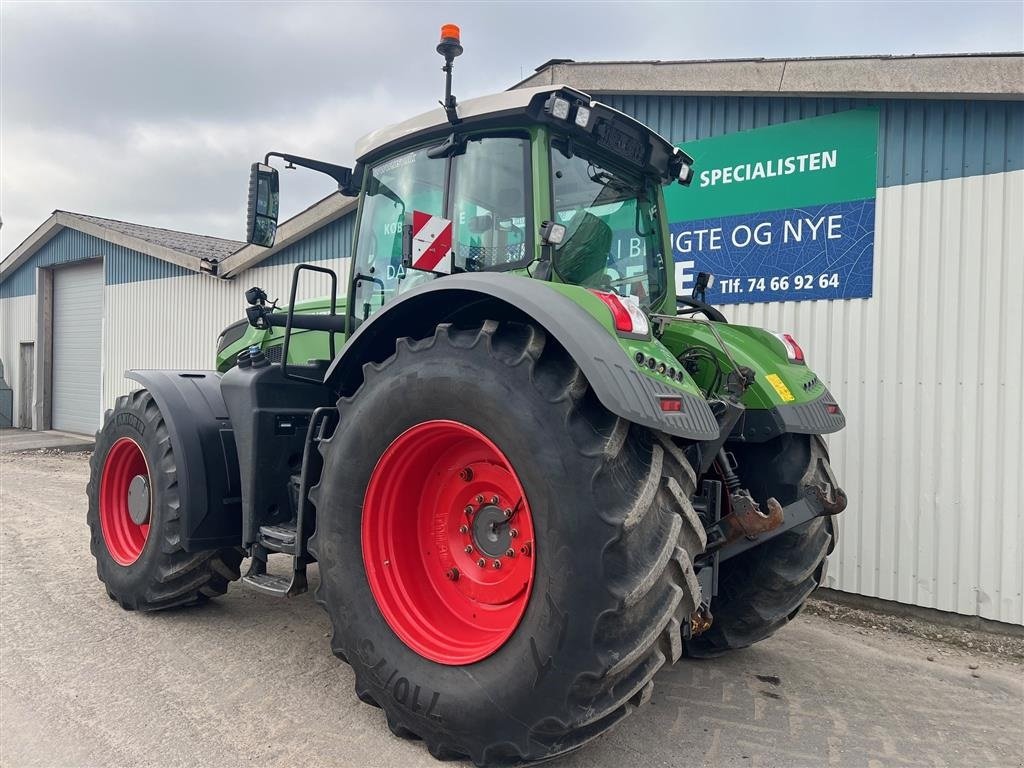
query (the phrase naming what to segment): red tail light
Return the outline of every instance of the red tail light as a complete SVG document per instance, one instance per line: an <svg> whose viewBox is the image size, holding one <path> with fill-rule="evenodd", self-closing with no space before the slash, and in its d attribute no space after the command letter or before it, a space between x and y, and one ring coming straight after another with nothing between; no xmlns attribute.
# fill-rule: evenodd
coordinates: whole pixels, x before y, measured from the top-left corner
<svg viewBox="0 0 1024 768"><path fill-rule="evenodd" d="M682 412L682 397L667 396L667 397L660 397L660 406L662 411L667 412Z"/></svg>
<svg viewBox="0 0 1024 768"><path fill-rule="evenodd" d="M786 350L788 361L798 364L805 364L805 358L803 350L790 333L775 333L774 335L782 342Z"/></svg>
<svg viewBox="0 0 1024 768"><path fill-rule="evenodd" d="M611 312L616 330L620 332L645 336L649 335L650 326L647 317L639 306L639 302L633 297L620 297L618 294L590 289L592 293L596 296L608 307Z"/></svg>

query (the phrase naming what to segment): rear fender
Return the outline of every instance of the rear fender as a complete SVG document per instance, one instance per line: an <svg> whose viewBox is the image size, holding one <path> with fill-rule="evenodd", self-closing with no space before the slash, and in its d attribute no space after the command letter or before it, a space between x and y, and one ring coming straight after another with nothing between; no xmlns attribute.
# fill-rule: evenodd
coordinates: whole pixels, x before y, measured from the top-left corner
<svg viewBox="0 0 1024 768"><path fill-rule="evenodd" d="M138 382L152 394L166 423L176 465L176 475L181 501L182 545L186 551L195 552L241 544L241 504L238 462L231 422L220 389L220 375L212 371L133 370L126 373L128 378Z"/></svg>
<svg viewBox="0 0 1024 768"><path fill-rule="evenodd" d="M424 338L432 334L438 324L450 322L469 325L486 319L528 321L540 326L566 350L580 368L602 405L614 414L635 423L689 440L702 441L718 437L716 417L688 374L681 383L637 364L637 354L655 358L655 369L663 362L667 368L679 365L672 355L657 339L622 338L616 335L609 310L593 293L575 286L558 285L509 274L493 273L457 274L436 280L400 296L361 325L329 369L325 382L342 395L352 394L363 381L362 368L366 362L381 362L393 354L398 337ZM661 397L681 397L683 407L677 412L662 411Z"/></svg>
<svg viewBox="0 0 1024 768"><path fill-rule="evenodd" d="M662 340L675 355L680 355L689 347L702 347L715 356L724 372L732 370L731 358L738 365L754 371L754 380L741 399L746 409L733 430L731 438L754 442L766 441L785 433L812 434L828 434L845 428L845 418L838 404L824 383L807 365L789 361L783 342L766 330L754 327L722 323L713 324L729 354L723 351L709 323L680 319L667 321ZM697 376L698 385L707 386L703 370Z"/></svg>

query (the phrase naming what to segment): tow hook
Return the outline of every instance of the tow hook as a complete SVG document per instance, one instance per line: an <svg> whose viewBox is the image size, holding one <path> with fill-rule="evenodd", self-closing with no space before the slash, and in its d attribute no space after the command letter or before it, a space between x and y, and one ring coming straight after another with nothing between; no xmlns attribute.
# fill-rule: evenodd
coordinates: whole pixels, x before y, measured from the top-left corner
<svg viewBox="0 0 1024 768"><path fill-rule="evenodd" d="M713 617L707 604L702 602L694 612L690 615L690 637L698 636L708 630L712 625L713 621Z"/></svg>
<svg viewBox="0 0 1024 768"><path fill-rule="evenodd" d="M732 512L719 520L707 530L707 543L704 554L710 554L733 542L743 538L753 541L763 534L778 528L784 521L783 508L773 496L766 501L767 513L761 511L758 504L744 488L730 494L730 505Z"/></svg>

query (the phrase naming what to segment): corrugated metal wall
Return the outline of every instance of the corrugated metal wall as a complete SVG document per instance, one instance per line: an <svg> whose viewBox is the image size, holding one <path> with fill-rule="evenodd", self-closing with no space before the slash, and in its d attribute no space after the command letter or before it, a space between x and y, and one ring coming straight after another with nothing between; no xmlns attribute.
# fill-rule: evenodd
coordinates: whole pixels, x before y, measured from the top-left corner
<svg viewBox="0 0 1024 768"><path fill-rule="evenodd" d="M104 261L105 282L109 284L132 281L154 279L191 274L187 269L112 243L76 230L65 228L52 237L44 246L21 265L0 284L0 298L34 294L36 290L36 267L50 267L101 257Z"/></svg>
<svg viewBox="0 0 1024 768"><path fill-rule="evenodd" d="M215 365L217 336L225 326L244 317L244 290L255 285L264 288L270 297L287 304L294 265L287 263L267 267L261 266L248 270L231 282L197 274L183 277L106 286L104 337L104 398L109 408L116 396L139 386L123 377L124 371L133 368L156 368L211 369ZM321 276L303 276L298 295L300 300L328 294L329 281ZM341 277L339 290L343 290L348 259L334 258L321 260L320 264L334 269Z"/></svg>
<svg viewBox="0 0 1024 768"><path fill-rule="evenodd" d="M355 216L350 213L311 233L298 242L284 248L259 265L264 267L285 264L293 265L304 262L316 262L349 257L354 231Z"/></svg>
<svg viewBox="0 0 1024 768"><path fill-rule="evenodd" d="M873 298L858 300L793 302L729 306L726 313L733 321L793 332L804 347L812 367L828 381L847 413L849 428L829 438L837 473L852 498L850 507L840 518L839 546L831 561L827 585L841 590L1017 624L1024 624L1024 530L1019 499L1024 498L1024 215L1024 103L655 97L608 97L607 102L652 124L675 143L872 104L881 107Z"/></svg>
<svg viewBox="0 0 1024 768"><path fill-rule="evenodd" d="M1024 245L1024 171L879 189L876 229L875 292L873 299L740 305L727 311L733 321L793 332L804 347L812 367L829 383L848 415L848 429L830 439L838 474L851 496L851 508L840 517L840 544L830 567L829 585L841 590L1019 624L1023 623L1024 539L1019 500L1024 496L1022 400L1024 396L1024 261L1020 258Z"/></svg>
<svg viewBox="0 0 1024 768"><path fill-rule="evenodd" d="M244 317L245 305L243 294L247 288L258 285L283 304L287 303L295 263L314 262L332 269L339 275L339 293L344 297L353 223L350 215L319 229L232 280L226 281L194 273L170 279L122 283L116 270L106 287L106 313L104 358L104 396L108 406L116 396L138 386L122 375L129 368L212 368L215 362L217 336L225 326ZM330 281L324 276L308 274L302 276L298 294L300 300L328 294ZM140 344L139 339L151 340Z"/></svg>

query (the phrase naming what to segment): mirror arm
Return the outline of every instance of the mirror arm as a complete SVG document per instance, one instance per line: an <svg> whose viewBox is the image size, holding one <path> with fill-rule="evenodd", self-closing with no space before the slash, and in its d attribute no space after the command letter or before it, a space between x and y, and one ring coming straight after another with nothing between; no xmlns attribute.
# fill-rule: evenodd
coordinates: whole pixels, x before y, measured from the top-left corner
<svg viewBox="0 0 1024 768"><path fill-rule="evenodd" d="M338 183L339 191L343 194L350 196L357 194L358 190L353 185L353 172L351 168L334 164L285 153L271 151L267 153L264 163L269 165L269 159L274 156L284 160L290 165L304 167L328 175Z"/></svg>
<svg viewBox="0 0 1024 768"><path fill-rule="evenodd" d="M452 132L445 140L442 144L432 147L427 150L427 157L431 159L436 159L445 158L461 154L466 151L467 137Z"/></svg>

